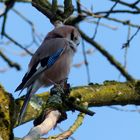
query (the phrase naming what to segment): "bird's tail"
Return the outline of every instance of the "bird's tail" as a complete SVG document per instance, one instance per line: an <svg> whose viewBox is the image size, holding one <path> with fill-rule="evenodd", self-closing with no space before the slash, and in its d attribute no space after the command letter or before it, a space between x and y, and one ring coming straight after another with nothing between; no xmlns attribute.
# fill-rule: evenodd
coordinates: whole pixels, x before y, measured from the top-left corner
<svg viewBox="0 0 140 140"><path fill-rule="evenodd" d="M26 97L25 95L25 99L20 112L18 119L18 124L21 124L24 114L29 103L31 97L42 85L42 83L38 81L36 81L28 87Z"/></svg>
<svg viewBox="0 0 140 140"><path fill-rule="evenodd" d="M20 113L18 119L18 124L21 124L23 117L25 113L27 107L29 103L30 99L33 93L32 90L33 85L32 87L32 85L28 88L27 93L28 94L26 94L24 102L20 111Z"/></svg>

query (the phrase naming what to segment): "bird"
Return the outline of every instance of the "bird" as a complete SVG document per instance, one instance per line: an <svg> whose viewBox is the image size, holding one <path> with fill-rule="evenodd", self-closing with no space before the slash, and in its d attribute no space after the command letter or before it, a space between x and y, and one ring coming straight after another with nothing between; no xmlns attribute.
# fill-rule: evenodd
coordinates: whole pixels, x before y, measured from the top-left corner
<svg viewBox="0 0 140 140"><path fill-rule="evenodd" d="M47 34L39 48L36 51L33 55L29 63L27 72L24 76L21 83L19 85L16 89L15 92L20 91L19 96L23 90L27 88L27 92L25 96L25 99L20 111L18 119L18 124L20 124L22 120L29 102L32 95L36 93L39 88L44 87L48 87L55 84L60 84L60 82L66 79L67 79L71 66L74 54L76 53L77 49L77 47L80 43L81 36L77 29L75 27L68 25L63 25L59 27L56 27L51 31Z"/></svg>

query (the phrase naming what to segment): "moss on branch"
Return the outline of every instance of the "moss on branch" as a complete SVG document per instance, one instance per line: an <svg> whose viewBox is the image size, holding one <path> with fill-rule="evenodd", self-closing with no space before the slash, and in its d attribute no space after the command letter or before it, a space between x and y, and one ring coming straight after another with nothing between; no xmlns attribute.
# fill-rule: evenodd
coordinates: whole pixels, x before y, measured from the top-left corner
<svg viewBox="0 0 140 140"><path fill-rule="evenodd" d="M134 82L121 82L111 81L107 81L102 84L96 84L85 86L76 87L72 88L70 95L72 97L80 99L80 104L86 102L88 103L90 107L98 106L121 105L126 105L131 104L136 105L140 105L140 81ZM1 114L0 121L0 134L1 138L4 134L11 133L12 135L12 131L11 129L13 126L13 122L14 124L16 119L19 111L22 105L24 98L24 96L14 101L14 100L10 94L4 91L4 90L0 85L0 97L1 95L0 102L0 116ZM29 121L38 117L44 108L44 106L49 96L49 92L44 92L46 93L38 94L37 96L39 100L39 104L37 100L33 101L31 101L27 109L27 110L26 114L24 118L24 122L25 122ZM40 104L41 101L41 106Z"/></svg>
<svg viewBox="0 0 140 140"><path fill-rule="evenodd" d="M132 82L122 82L110 81L106 81L102 84L94 84L86 86L81 86L72 88L70 95L72 97L80 99L78 104L82 104L86 102L88 103L90 107L98 106L98 107L102 106L117 105L126 105L131 104L136 105L140 105L140 81ZM12 127L17 127L12 124L16 124L15 121L16 121L18 112L19 112L23 102L24 98L24 96L18 99L14 100L11 95L12 94L7 93L0 85L0 97L1 95L0 102L0 137L5 137L6 139L5 134L8 138L9 134L12 136ZM37 100L31 100L27 109L26 114L24 118L23 123L27 122L38 117L44 108L44 106L49 96L49 95L48 91L37 95Z"/></svg>
<svg viewBox="0 0 140 140"><path fill-rule="evenodd" d="M0 139L7 140L11 140L13 137L13 131L12 133L13 126L13 122L14 110L13 112L14 108L14 100L12 96L10 95L12 94L7 93L1 85L0 86Z"/></svg>
<svg viewBox="0 0 140 140"><path fill-rule="evenodd" d="M80 99L80 104L87 102L91 108L96 106L100 107L100 106L119 105L126 105L131 104L136 105L140 105L140 83L139 81L135 82L121 82L111 81L107 81L102 84L96 84L85 86L76 87L72 88L72 90L70 96L76 98ZM42 112L42 111L47 100L49 96L49 93L47 92L43 93L36 96L41 100L42 104L44 102L40 108L35 107L32 103L30 103L28 108L27 109L26 115L24 119L24 122L30 121L30 120L34 119L39 116L40 112ZM17 111L20 108L24 99L23 97L19 100L18 98L16 102L17 104ZM33 102L35 103L37 107L38 106L37 103Z"/></svg>

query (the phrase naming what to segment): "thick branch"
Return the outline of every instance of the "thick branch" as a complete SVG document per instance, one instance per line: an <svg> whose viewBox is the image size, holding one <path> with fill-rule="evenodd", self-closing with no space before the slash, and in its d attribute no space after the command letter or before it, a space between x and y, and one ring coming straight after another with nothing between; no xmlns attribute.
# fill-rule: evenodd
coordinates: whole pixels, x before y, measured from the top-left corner
<svg viewBox="0 0 140 140"><path fill-rule="evenodd" d="M82 104L86 102L88 103L90 107L96 106L101 107L99 106L119 105L127 105L131 104L136 105L140 105L140 81L134 82L124 82L124 83L112 81L108 81L101 84L103 85L95 84L91 85L72 88L72 90L70 96L74 98L78 98L79 100L79 104ZM22 105L24 99L23 97L14 101L16 102L14 103L12 98L1 88L0 89L0 94L1 98L0 102L3 106L2 110L1 108L0 110L0 114L2 114L8 117L2 117L2 118L7 120L8 124L9 125L5 125L9 127L9 128L13 128L13 123L15 124L16 119L17 121L17 115ZM23 121L25 122L29 121L38 117L43 110L44 109L43 102L45 103L49 96L48 92L37 95L38 99L38 102L37 100L33 102L33 99L30 103L27 109L26 114ZM4 120L1 120L0 130L2 130L0 132L4 131L6 132L1 134L5 134L10 135L5 130ZM39 108L39 106L42 101L42 104ZM11 129L10 129L10 133L12 134Z"/></svg>
<svg viewBox="0 0 140 140"><path fill-rule="evenodd" d="M131 82L126 82L122 83L113 81L107 81L109 82L104 82L104 84L100 85L96 84L87 86L76 87L72 89L70 96L76 98L80 98L80 104L86 102L88 103L90 107L97 106L117 105L127 105L129 104L140 105L140 82L135 82L137 83ZM43 107L39 109L37 106L38 106L36 102L30 102L29 106L27 109L27 111L25 117L23 121L25 122L29 121L38 117L40 111L41 113L43 109ZM47 92L45 93L44 93L37 95L42 102L47 100L49 96L49 93ZM20 108L24 99L25 98L21 98L21 100L18 99L16 102L17 106L17 111Z"/></svg>
<svg viewBox="0 0 140 140"><path fill-rule="evenodd" d="M50 2L46 0L42 0L38 1L39 0L33 0L32 3L33 6L43 14L50 19L51 23L54 24L56 23L54 22L60 21L64 22L70 15L72 15L74 9L72 3L72 1L70 0L65 0L64 3L64 12L58 8L57 1L58 0L53 0L52 3L52 5Z"/></svg>
<svg viewBox="0 0 140 140"><path fill-rule="evenodd" d="M41 136L46 134L53 128L57 125L57 122L60 116L61 115L59 111L55 110L56 111L51 111L46 117L46 118L41 124L37 126L32 128L28 134L22 139L24 140L38 140Z"/></svg>

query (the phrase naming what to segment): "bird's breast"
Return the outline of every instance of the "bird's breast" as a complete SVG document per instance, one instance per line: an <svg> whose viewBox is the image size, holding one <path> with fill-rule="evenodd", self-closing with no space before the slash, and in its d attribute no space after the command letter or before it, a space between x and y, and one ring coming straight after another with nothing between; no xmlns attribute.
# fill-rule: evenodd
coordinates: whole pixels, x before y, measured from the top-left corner
<svg viewBox="0 0 140 140"><path fill-rule="evenodd" d="M70 71L71 64L72 58L73 56L69 53L64 53L55 63L52 67L48 69L41 75L40 79L44 84L45 82L45 86L49 86L55 84L53 83L57 83L62 80L63 80L68 77L68 75Z"/></svg>

